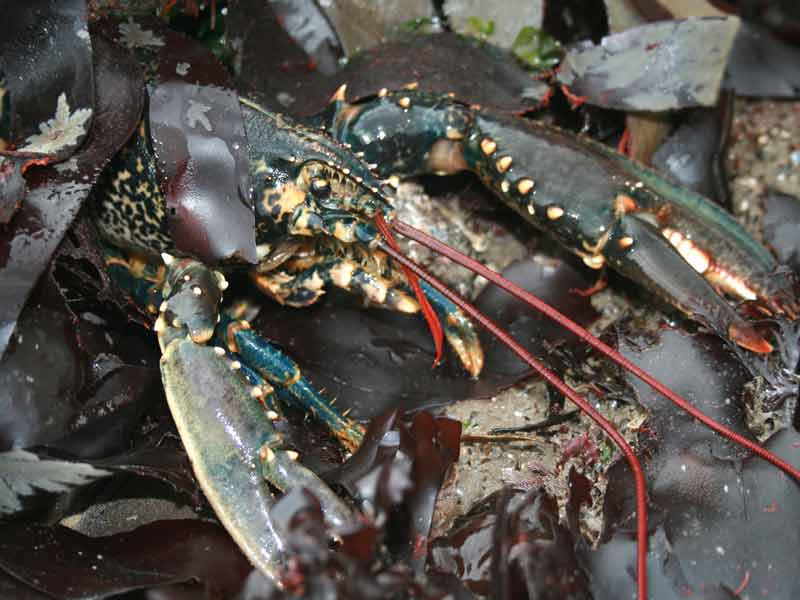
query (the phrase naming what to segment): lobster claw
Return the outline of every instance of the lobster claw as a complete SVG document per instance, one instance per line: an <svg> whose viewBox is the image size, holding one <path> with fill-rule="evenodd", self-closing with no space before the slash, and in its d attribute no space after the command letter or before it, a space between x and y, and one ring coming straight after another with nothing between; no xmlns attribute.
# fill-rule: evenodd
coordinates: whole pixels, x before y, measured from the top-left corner
<svg viewBox="0 0 800 600"><path fill-rule="evenodd" d="M663 299L712 329L724 338L728 338L743 347L757 353L770 353L774 348L755 328L751 323L739 315L736 311L703 276L694 270L653 224L633 214L622 216L616 224L603 251L605 258L613 268L627 277L660 295Z"/></svg>
<svg viewBox="0 0 800 600"><path fill-rule="evenodd" d="M312 472L296 460L296 453L286 449L269 413L259 400L264 391L249 384L240 371L245 367L228 357L224 348L207 346L218 322L218 306L227 283L220 274L191 259L174 259L166 256L168 270L160 316L156 324L162 353L160 364L165 393L171 412L199 484L221 523L254 565L274 581L278 579L285 546L285 532L281 531L270 513L273 497L270 484L284 491L301 486L315 491L327 520L333 527L347 524L354 518L351 509Z"/></svg>
<svg viewBox="0 0 800 600"><path fill-rule="evenodd" d="M259 449L274 435L274 429L258 403L249 398L245 383L216 354L213 348L185 339L175 338L165 347L161 363L162 378L170 409L200 485L221 522L247 556L264 573L276 581L285 543L268 511L274 499L268 484L262 477L258 460Z"/></svg>

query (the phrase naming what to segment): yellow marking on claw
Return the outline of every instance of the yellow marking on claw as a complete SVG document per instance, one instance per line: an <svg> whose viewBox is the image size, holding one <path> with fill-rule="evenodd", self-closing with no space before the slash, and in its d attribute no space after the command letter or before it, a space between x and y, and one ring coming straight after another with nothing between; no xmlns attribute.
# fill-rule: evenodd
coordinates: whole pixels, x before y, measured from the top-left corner
<svg viewBox="0 0 800 600"><path fill-rule="evenodd" d="M619 239L618 243L621 248L626 249L632 246L634 242L633 238L629 236L626 236Z"/></svg>
<svg viewBox="0 0 800 600"><path fill-rule="evenodd" d="M264 243L265 244L260 244L256 246L257 256L258 261L262 261L271 253L272 249L271 245Z"/></svg>
<svg viewBox="0 0 800 600"><path fill-rule="evenodd" d="M464 138L464 133L455 128L448 126L446 129L446 137L451 140L460 140Z"/></svg>
<svg viewBox="0 0 800 600"><path fill-rule="evenodd" d="M520 194L525 195L529 193L533 189L535 184L533 180L528 178L522 178L517 183L517 189Z"/></svg>
<svg viewBox="0 0 800 600"><path fill-rule="evenodd" d="M126 269L136 278L155 283L161 283L165 275L165 269L160 265L155 275L151 277L146 276L146 271L149 261L145 256L136 254L130 254L127 259L122 259L115 257L107 257L105 261L107 266L115 265L119 265Z"/></svg>
<svg viewBox="0 0 800 600"><path fill-rule="evenodd" d="M705 274L713 264L710 256L699 248L693 241L686 237L678 231L670 228L662 228L662 234L690 265L696 271L701 274Z"/></svg>
<svg viewBox="0 0 800 600"><path fill-rule="evenodd" d="M381 281L373 277L370 277L367 283L362 287L367 298L371 301L381 304L385 302L388 292L386 285Z"/></svg>
<svg viewBox="0 0 800 600"><path fill-rule="evenodd" d="M251 273L251 277L259 289L272 298L280 304L284 304L290 292L286 289L285 285L289 283L293 280L292 276L282 271L272 272L268 275Z"/></svg>
<svg viewBox="0 0 800 600"><path fill-rule="evenodd" d="M593 255L600 254L605 246L608 242L610 236L611 230L607 229L603 234L597 241L595 244L592 244L586 240L582 240L582 247L588 252Z"/></svg>
<svg viewBox="0 0 800 600"><path fill-rule="evenodd" d="M564 211L561 207L557 206L549 206L546 210L547 217L551 220L556 220L562 217L564 213Z"/></svg>
<svg viewBox="0 0 800 600"><path fill-rule="evenodd" d="M291 233L298 235L313 235L313 232L308 225L310 217L315 214L314 212L304 207L303 207L295 218L291 228Z"/></svg>
<svg viewBox="0 0 800 600"><path fill-rule="evenodd" d="M711 260L708 254L694 247L685 257L688 263L699 273L705 273L710 267Z"/></svg>
<svg viewBox="0 0 800 600"><path fill-rule="evenodd" d="M484 138L480 143L480 147L483 153L487 156L492 154L496 151L497 145L495 141L490 138Z"/></svg>
<svg viewBox="0 0 800 600"><path fill-rule="evenodd" d="M747 284L744 278L730 271L713 260L712 255L702 249L690 239L678 231L670 228L662 228L662 234L676 249L691 267L719 289L735 297L745 300L756 300L758 296L757 292Z"/></svg>
<svg viewBox="0 0 800 600"><path fill-rule="evenodd" d="M403 87L408 90L414 90L418 89L419 85L420 84L416 81L409 83L404 86Z"/></svg>
<svg viewBox="0 0 800 600"><path fill-rule="evenodd" d="M505 173L511 167L513 160L511 156L503 156L496 161L496 165L497 169L500 173Z"/></svg>
<svg viewBox="0 0 800 600"><path fill-rule="evenodd" d="M718 265L712 265L706 273L705 276L709 282L723 290L735 296L745 300L756 300L758 296L756 292L746 284L742 278L724 269Z"/></svg>
<svg viewBox="0 0 800 600"><path fill-rule="evenodd" d="M387 96L388 94L388 89L386 88L381 88L378 93L378 97L382 98Z"/></svg>
<svg viewBox="0 0 800 600"><path fill-rule="evenodd" d="M503 193L508 193L510 190L510 184L507 180L503 180L500 186Z"/></svg>
<svg viewBox="0 0 800 600"><path fill-rule="evenodd" d="M287 387L292 385L296 383L300 380L302 376L300 370L296 367L291 376L287 378L284 384Z"/></svg>
<svg viewBox="0 0 800 600"><path fill-rule="evenodd" d="M348 122L356 118L360 114L362 110L360 106L354 105L345 105L339 112L339 118L344 122Z"/></svg>
<svg viewBox="0 0 800 600"><path fill-rule="evenodd" d="M145 196L150 196L150 188L149 190L150 184L146 181L142 181L138 186L136 190L137 194Z"/></svg>
<svg viewBox="0 0 800 600"><path fill-rule="evenodd" d="M400 98L397 103L401 108L408 109L411 105L411 100L409 97L405 96L401 98Z"/></svg>

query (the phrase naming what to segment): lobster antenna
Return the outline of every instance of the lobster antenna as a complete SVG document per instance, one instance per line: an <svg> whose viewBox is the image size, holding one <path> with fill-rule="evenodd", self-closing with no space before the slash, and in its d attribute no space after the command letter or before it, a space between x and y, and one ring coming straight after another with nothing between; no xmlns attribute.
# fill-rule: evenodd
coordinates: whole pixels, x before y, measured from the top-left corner
<svg viewBox="0 0 800 600"><path fill-rule="evenodd" d="M646 483L641 465L634 451L617 429L584 398L552 372L488 317L471 304L452 291L448 287L387 243L380 243L380 249L410 271L426 281L486 329L572 402L601 428L614 442L626 458L633 474L635 484L637 547L637 596L639 600L646 600L647 580L646 569L647 547L647 524ZM395 220L393 224L399 233L408 235L398 228Z"/></svg>
<svg viewBox="0 0 800 600"><path fill-rule="evenodd" d="M397 232L444 256L462 266L485 278L564 327L668 399L681 409L717 433L754 453L792 477L800 482L800 470L754 442L735 432L703 413L681 396L660 382L652 376L563 314L534 295L478 262L408 224L395 220L391 225Z"/></svg>

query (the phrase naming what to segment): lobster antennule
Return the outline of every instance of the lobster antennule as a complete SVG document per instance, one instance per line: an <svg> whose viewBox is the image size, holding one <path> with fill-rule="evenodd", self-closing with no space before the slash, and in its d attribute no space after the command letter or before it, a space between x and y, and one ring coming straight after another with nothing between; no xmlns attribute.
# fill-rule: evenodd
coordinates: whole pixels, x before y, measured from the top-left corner
<svg viewBox="0 0 800 600"><path fill-rule="evenodd" d="M392 225L397 232L444 256L482 276L538 311L560 324L672 402L681 409L717 433L743 447L765 460L800 482L800 470L757 444L726 427L703 413L678 394L666 386L642 369L548 304L487 267L430 236L405 223L395 220Z"/></svg>
<svg viewBox="0 0 800 600"><path fill-rule="evenodd" d="M573 403L596 423L614 442L626 458L633 474L635 484L637 535L637 599L643 600L647 599L647 580L646 569L647 547L647 522L646 485L643 471L638 458L632 448L611 422L606 419L585 399L527 351L513 338L495 323L471 304L459 296L437 279L401 253L388 243L382 243L379 247L387 254L398 262L406 269L427 282L485 328ZM393 225L397 231L405 235L403 229L409 226L397 227L398 222L394 220Z"/></svg>
<svg viewBox="0 0 800 600"><path fill-rule="evenodd" d="M414 291L422 312L430 330L434 341L435 349L435 358L432 367L435 368L441 362L443 350L443 332L441 324L435 312L421 288L419 281L415 273L404 265L401 266L409 283L412 287ZM399 252L399 247L391 232L390 228L387 224L381 212L377 211L374 218L377 228L386 241L395 251Z"/></svg>

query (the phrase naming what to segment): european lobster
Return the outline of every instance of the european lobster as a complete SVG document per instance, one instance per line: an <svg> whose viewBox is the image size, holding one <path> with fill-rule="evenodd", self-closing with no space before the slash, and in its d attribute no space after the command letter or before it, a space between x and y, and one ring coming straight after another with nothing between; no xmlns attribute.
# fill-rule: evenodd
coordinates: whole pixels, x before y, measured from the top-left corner
<svg viewBox="0 0 800 600"><path fill-rule="evenodd" d="M249 272L257 287L279 302L299 307L314 303L331 284L393 310L413 313L430 306L443 324L444 333L470 375L481 373L482 353L469 316L491 327L485 318L399 254L391 244L391 228L434 246L395 218L390 175L472 170L505 202L536 227L547 231L594 269L608 265L653 291L691 317L753 352L769 353L773 346L723 298L723 294L755 303L764 311L796 318L800 305L789 285L771 286L777 262L728 215L703 198L677 186L603 146L539 124L493 115L450 98L419 93L412 84L408 89L386 90L350 105L341 88L325 111L302 123L266 110L250 100L242 100L255 209L259 264ZM329 522L339 524L354 518L350 509L284 448L270 421L279 417L278 397L296 400L323 420L348 449L356 448L362 435L360 427L339 413L307 382L294 362L253 332L238 312L218 309L227 284L223 275L189 257L178 257L169 234L166 203L156 177L147 129L144 125L110 166L95 190L95 221L104 238L116 248L109 254L108 267L148 310L158 315L155 325L162 351L162 376L170 407L202 487L219 518L253 563L274 578L284 544L268 511L271 498L268 482L283 490L303 484L317 491ZM639 598L646 598L645 557L647 540L643 475L632 450L599 413L510 339L513 350L584 410L621 446L637 477ZM705 422L800 480L799 470L706 418ZM623 364L689 412L689 404L622 359ZM475 264L473 268L534 305L536 299ZM406 280L398 264L430 282L411 294L415 279ZM581 333L591 344L619 360L602 342Z"/></svg>

